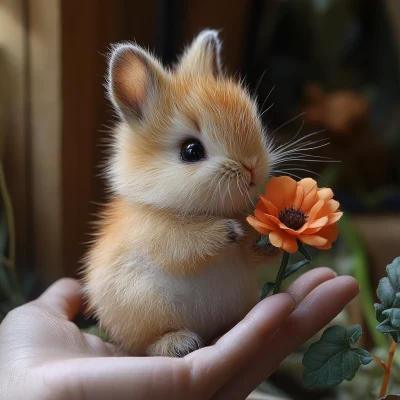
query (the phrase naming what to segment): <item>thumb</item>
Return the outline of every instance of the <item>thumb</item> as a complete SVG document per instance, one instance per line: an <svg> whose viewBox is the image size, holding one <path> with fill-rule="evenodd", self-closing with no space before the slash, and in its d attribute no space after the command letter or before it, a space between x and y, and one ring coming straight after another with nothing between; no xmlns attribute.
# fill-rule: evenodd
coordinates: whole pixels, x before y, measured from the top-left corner
<svg viewBox="0 0 400 400"><path fill-rule="evenodd" d="M35 304L48 310L56 316L70 320L74 318L79 311L82 304L82 292L80 284L77 280L69 278L62 278L51 285L38 299L34 301Z"/></svg>

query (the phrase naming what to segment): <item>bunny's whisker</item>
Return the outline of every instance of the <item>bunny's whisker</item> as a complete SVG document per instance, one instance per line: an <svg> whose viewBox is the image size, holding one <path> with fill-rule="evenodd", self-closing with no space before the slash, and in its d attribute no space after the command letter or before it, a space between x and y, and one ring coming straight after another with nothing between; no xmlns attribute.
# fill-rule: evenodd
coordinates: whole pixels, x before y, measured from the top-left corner
<svg viewBox="0 0 400 400"><path fill-rule="evenodd" d="M275 105L275 103L271 103L271 105L267 108L260 114L260 118L267 112Z"/></svg>
<svg viewBox="0 0 400 400"><path fill-rule="evenodd" d="M319 134L325 132L325 130L320 130L308 134L298 139L294 142L291 141L294 140L297 135L297 133L294 138L288 142L278 146L275 150L274 148L275 151L280 151L287 148L288 146L291 147L295 146L295 145L300 143L305 140L309 138ZM288 123L290 122L292 121L288 121Z"/></svg>
<svg viewBox="0 0 400 400"><path fill-rule="evenodd" d="M265 104L268 99L274 90L275 88L275 86L273 86L268 94L264 100L261 106L261 110L263 110ZM264 111L260 114L262 115L264 112Z"/></svg>
<svg viewBox="0 0 400 400"><path fill-rule="evenodd" d="M288 147L284 149L280 149L279 151L275 151L274 154L275 156L283 154L287 154L289 151L298 150L303 150L304 147L315 145L315 144L327 142L330 139L328 138L324 138L314 141L310 141L302 142L298 144L298 147L295 147L291 145Z"/></svg>
<svg viewBox="0 0 400 400"><path fill-rule="evenodd" d="M285 173L288 171L304 171L316 176L320 177L321 175L317 173L314 171L308 170L310 169L298 168L284 168L283 171Z"/></svg>

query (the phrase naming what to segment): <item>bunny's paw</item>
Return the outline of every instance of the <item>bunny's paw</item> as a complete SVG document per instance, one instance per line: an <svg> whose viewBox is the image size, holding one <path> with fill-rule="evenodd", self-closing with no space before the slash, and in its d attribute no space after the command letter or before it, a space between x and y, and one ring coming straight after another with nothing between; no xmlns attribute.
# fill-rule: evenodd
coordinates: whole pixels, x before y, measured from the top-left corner
<svg viewBox="0 0 400 400"><path fill-rule="evenodd" d="M244 232L242 227L240 223L232 219L226 221L227 229L227 238L229 243L231 244L235 244L239 243L239 242L244 235Z"/></svg>
<svg viewBox="0 0 400 400"><path fill-rule="evenodd" d="M147 353L148 356L161 356L181 358L194 351L200 349L203 345L202 339L196 334L188 330L184 329L178 331L170 332L161 337L158 341L154 343L148 348Z"/></svg>

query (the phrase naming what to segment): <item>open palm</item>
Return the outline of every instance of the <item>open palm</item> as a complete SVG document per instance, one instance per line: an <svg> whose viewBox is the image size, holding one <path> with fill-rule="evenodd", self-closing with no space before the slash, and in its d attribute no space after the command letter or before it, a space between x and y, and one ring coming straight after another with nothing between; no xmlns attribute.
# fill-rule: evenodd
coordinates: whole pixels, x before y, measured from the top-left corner
<svg viewBox="0 0 400 400"><path fill-rule="evenodd" d="M0 326L0 398L15 399L175 399L243 399L274 371L286 356L333 319L358 292L358 285L352 277L335 277L334 272L326 268L318 268L303 275L284 293L269 297L255 306L247 316L213 345L196 351L181 359L160 357L130 357L121 353L116 346L104 342L96 336L82 333L71 320L81 308L82 300L79 283L71 279L63 279L55 283L39 299L11 311Z"/></svg>

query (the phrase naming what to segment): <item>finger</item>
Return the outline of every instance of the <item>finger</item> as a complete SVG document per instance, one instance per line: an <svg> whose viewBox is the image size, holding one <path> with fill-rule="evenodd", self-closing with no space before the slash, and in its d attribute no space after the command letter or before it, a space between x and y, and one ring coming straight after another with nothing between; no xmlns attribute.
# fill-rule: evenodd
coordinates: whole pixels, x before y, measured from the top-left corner
<svg viewBox="0 0 400 400"><path fill-rule="evenodd" d="M78 281L70 278L64 278L57 281L48 288L38 299L33 302L36 306L42 307L53 313L56 316L70 320L79 312L82 302L82 296L81 287Z"/></svg>
<svg viewBox="0 0 400 400"><path fill-rule="evenodd" d="M58 398L62 398L81 399L89 399L104 400L108 399L129 400L141 400L188 399L197 398L191 391L190 370L187 363L182 359L158 357L106 357L104 358L77 358L64 361L60 368L55 367L45 369L46 380L52 383L52 388L57 394Z"/></svg>
<svg viewBox="0 0 400 400"><path fill-rule="evenodd" d="M286 291L292 295L296 300L297 304L300 304L307 295L318 286L324 282L331 279L335 278L337 275L332 269L324 267L320 267L309 271L303 274L294 282L290 285Z"/></svg>
<svg viewBox="0 0 400 400"><path fill-rule="evenodd" d="M244 319L226 334L214 345L197 351L185 357L188 362L192 364L193 379L198 386L208 388L212 394L225 382L253 357L262 345L279 327L293 309L295 305L294 298L288 294L282 293L270 297L257 304Z"/></svg>
<svg viewBox="0 0 400 400"><path fill-rule="evenodd" d="M322 283L337 276L335 272L329 268L321 267L322 268L317 268L307 272L302 275L294 282L284 291L290 294L295 298L297 305L315 288ZM221 338L217 336L214 340L212 344L215 344Z"/></svg>
<svg viewBox="0 0 400 400"><path fill-rule="evenodd" d="M324 282L311 292L292 314L288 317L274 337L260 349L259 353L230 380L216 395L214 399L243 399L273 372L288 355L325 326L358 294L359 287L354 278L342 276Z"/></svg>

